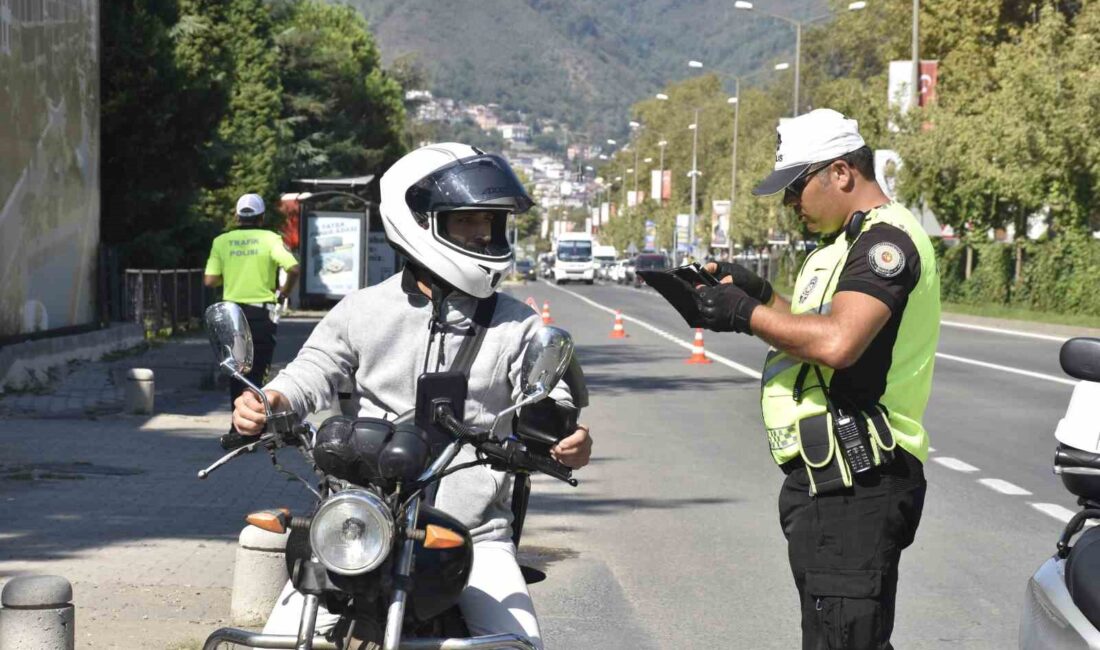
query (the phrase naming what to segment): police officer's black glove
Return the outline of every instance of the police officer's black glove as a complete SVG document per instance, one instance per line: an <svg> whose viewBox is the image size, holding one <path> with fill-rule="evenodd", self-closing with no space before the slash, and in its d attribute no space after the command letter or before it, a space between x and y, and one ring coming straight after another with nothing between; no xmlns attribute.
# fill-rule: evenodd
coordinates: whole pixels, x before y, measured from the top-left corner
<svg viewBox="0 0 1100 650"><path fill-rule="evenodd" d="M743 289L735 284L726 283L698 289L701 322L701 326L712 331L732 331L741 333L752 334L750 323L752 312L762 304L760 300L750 295Z"/></svg>
<svg viewBox="0 0 1100 650"><path fill-rule="evenodd" d="M769 303L773 295L773 289L770 283L740 264L726 261L715 262L718 271L713 275L720 281L725 277L732 277L733 283L742 288L750 296L765 304Z"/></svg>

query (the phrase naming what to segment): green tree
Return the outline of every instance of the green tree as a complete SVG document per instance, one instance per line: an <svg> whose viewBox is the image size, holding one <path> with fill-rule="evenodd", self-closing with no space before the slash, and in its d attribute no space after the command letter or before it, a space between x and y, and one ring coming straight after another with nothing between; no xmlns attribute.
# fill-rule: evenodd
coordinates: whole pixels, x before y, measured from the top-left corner
<svg viewBox="0 0 1100 650"><path fill-rule="evenodd" d="M287 144L280 150L278 177L279 186L286 187L293 178L372 174L378 175L404 152L403 135L405 118L402 84L383 70L379 52L365 20L353 8L325 3L318 0L300 0L276 5L278 60L282 81L282 122L287 132Z"/></svg>
<svg viewBox="0 0 1100 650"><path fill-rule="evenodd" d="M271 9L261 0L180 0L181 23L202 22L208 26L199 42L203 48L181 46L180 55L185 64L198 69L220 64L225 68L215 68L217 75L224 78L227 88L227 107L218 125L216 138L207 150L212 179L203 189L196 210L199 217L228 227L234 222L233 205L240 194L254 191L272 203L278 193L276 163L281 144L279 121L282 90L279 73L278 58L273 38ZM205 47L216 40L225 54L210 61Z"/></svg>
<svg viewBox="0 0 1100 650"><path fill-rule="evenodd" d="M1013 224L1021 233L1029 216L1045 210L1054 228L1084 230L1096 214L1093 198L1097 192L1098 151L1081 134L1094 133L1100 124L1096 111L1087 107L1099 97L1095 84L1100 75L1100 47L1094 37L1100 6L1091 2L1074 24L1052 8L1041 9L1036 23L1011 32L1014 38L997 45L989 71L970 78L955 78L942 104L916 117L899 140L899 149L905 161L904 193L910 197L924 196L943 221L961 230L968 224L977 232ZM921 129L917 121L927 121L932 128ZM963 103L953 92L968 99Z"/></svg>
<svg viewBox="0 0 1100 650"><path fill-rule="evenodd" d="M225 84L221 76L206 69L181 63L177 56L177 44L196 37L202 26L181 18L176 0L161 0L150 2L122 1L103 5L103 37L101 126L102 130L102 210L101 237L104 244L118 246L125 264L176 266L200 261L192 242L207 238L219 229L195 220L189 209L206 179L204 159L224 110ZM209 58L219 59L217 43L210 43Z"/></svg>

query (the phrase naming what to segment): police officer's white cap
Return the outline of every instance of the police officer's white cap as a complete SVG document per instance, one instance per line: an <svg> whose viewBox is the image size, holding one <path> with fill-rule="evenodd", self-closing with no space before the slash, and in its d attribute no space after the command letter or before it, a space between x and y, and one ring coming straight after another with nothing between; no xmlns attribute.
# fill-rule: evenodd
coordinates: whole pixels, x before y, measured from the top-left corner
<svg viewBox="0 0 1100 650"><path fill-rule="evenodd" d="M865 142L859 133L857 121L846 117L837 111L829 109L817 109L798 117L781 119L777 129L778 139L774 171L753 189L752 193L759 196L775 194L783 190L814 164L835 159L865 146Z"/></svg>
<svg viewBox="0 0 1100 650"><path fill-rule="evenodd" d="M262 215L265 211L265 205L261 196L254 193L249 193L241 196L238 200L236 206L236 213L237 217L250 218Z"/></svg>

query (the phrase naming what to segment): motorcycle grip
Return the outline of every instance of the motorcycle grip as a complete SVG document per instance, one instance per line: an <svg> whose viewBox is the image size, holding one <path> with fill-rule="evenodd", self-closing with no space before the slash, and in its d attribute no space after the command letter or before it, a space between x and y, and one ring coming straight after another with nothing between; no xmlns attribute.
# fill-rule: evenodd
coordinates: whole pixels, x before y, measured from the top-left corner
<svg viewBox="0 0 1100 650"><path fill-rule="evenodd" d="M511 445L503 446L493 443L489 443L478 447L485 455L515 469L537 471L567 483L574 487L578 484L576 480L572 478L572 469L550 458L529 453Z"/></svg>
<svg viewBox="0 0 1100 650"><path fill-rule="evenodd" d="M231 451L252 443L258 441L258 436L245 436L235 431L223 435L220 439L220 444L223 449L227 451Z"/></svg>

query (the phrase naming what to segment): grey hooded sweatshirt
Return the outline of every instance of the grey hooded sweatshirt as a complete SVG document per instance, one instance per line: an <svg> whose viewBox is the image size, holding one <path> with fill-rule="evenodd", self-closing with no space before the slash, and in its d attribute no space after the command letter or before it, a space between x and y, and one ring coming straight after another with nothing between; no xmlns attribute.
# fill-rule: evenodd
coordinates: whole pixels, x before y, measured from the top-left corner
<svg viewBox="0 0 1100 650"><path fill-rule="evenodd" d="M278 391L287 397L293 410L303 416L327 407L352 373L359 402L358 416L392 419L414 407L418 375L448 369L462 345L476 309L477 299L455 293L444 302L442 360L440 364L440 333L431 333L432 304L418 289L410 271L346 296L322 319L296 357L265 389ZM543 326L541 319L529 306L502 292L481 348L470 370L464 422L475 427L489 428L496 414L511 406L518 397L523 352L536 331ZM440 482L435 505L468 526L475 542L510 539L512 476L479 465L449 475ZM550 397L560 402L571 403L568 388L561 382ZM466 445L451 465L455 465L476 459L472 447ZM511 421L500 423L497 434L505 437L511 430Z"/></svg>

